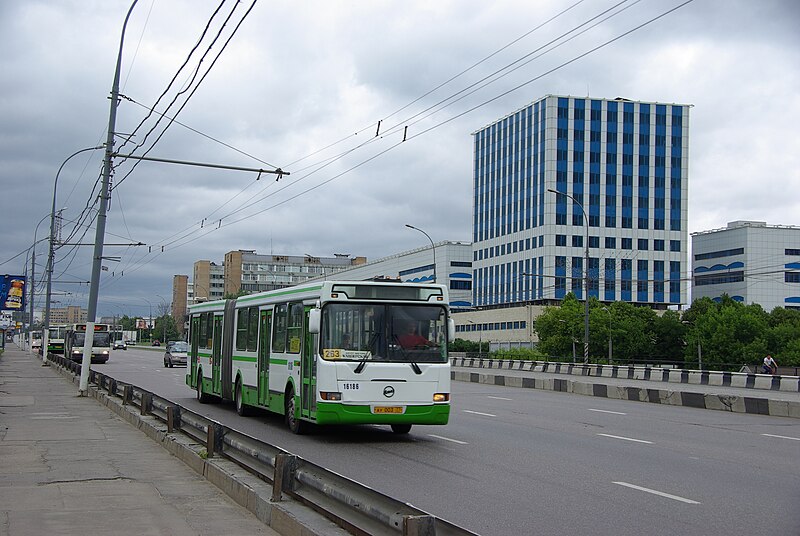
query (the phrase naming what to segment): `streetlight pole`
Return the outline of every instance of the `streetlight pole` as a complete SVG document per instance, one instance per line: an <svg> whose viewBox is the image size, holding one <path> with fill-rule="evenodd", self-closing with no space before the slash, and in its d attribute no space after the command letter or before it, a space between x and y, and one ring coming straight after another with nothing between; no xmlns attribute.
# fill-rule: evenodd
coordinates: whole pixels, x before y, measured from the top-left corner
<svg viewBox="0 0 800 536"><path fill-rule="evenodd" d="M37 224L34 235L34 241L31 247L31 274L29 287L30 287L29 321L27 330L28 334L29 344L31 344L32 340L30 336L31 329L34 319L35 284L35 269L36 245L39 241L37 238L39 225L47 218L49 214L46 214ZM46 352L43 352L43 364L46 364ZM43 344L45 344L44 333L43 335ZM23 312L23 319L24 317L24 309ZM32 351L32 344L30 348Z"/></svg>
<svg viewBox="0 0 800 536"><path fill-rule="evenodd" d="M559 195L563 195L571 199L581 208L584 220L585 230L584 275L584 280L585 294L584 299L585 303L584 308L584 363L588 363L589 359L589 268L589 226L588 217L582 203L569 194L548 188L548 191Z"/></svg>
<svg viewBox="0 0 800 536"><path fill-rule="evenodd" d="M163 315L162 323L163 327L162 334L163 332L162 343L166 345L167 339L167 319L169 315L171 307L167 305L167 301L163 296L156 294L162 301L164 314Z"/></svg>
<svg viewBox="0 0 800 536"><path fill-rule="evenodd" d="M607 311L609 316L609 320L608 351L608 364L611 365L612 363L612 330L611 332L612 324L612 313L610 307L603 307L603 309Z"/></svg>
<svg viewBox="0 0 800 536"><path fill-rule="evenodd" d="M133 0L125 19L122 30L110 100L110 110L108 128L102 176L102 183L99 202L93 258L92 273L87 314L87 334L84 349L79 387L79 395L83 396L87 393L90 364L99 289L100 275L102 260L110 180L112 165L112 155L114 151L114 143L116 116L117 109L119 102L119 83L125 30L130 16L138 0Z"/></svg>
<svg viewBox="0 0 800 536"><path fill-rule="evenodd" d="M149 300L140 297L140 300L141 299L147 303L148 303L149 309L149 313L147 325L148 327L148 334L150 341L149 341L152 345L152 305L150 301L149 303Z"/></svg>
<svg viewBox="0 0 800 536"><path fill-rule="evenodd" d="M429 240L431 244L433 255L433 282L435 283L437 282L436 275L436 265L435 246L433 241L429 235L423 230L413 226L409 224L404 224L408 228L413 229L418 231L425 235Z"/></svg>
<svg viewBox="0 0 800 536"><path fill-rule="evenodd" d="M79 150L73 153L64 160L57 171L54 182L52 205L50 215L50 229L47 267L46 265L47 276L45 305L43 335L43 345L49 341L44 338L46 333L49 339L52 281L52 276L54 264L54 244L56 232L56 214L57 186L60 173L68 161L77 155L84 152L102 149L103 145ZM43 354L43 365L47 364L45 356ZM60 214L64 209L58 211L60 219Z"/></svg>

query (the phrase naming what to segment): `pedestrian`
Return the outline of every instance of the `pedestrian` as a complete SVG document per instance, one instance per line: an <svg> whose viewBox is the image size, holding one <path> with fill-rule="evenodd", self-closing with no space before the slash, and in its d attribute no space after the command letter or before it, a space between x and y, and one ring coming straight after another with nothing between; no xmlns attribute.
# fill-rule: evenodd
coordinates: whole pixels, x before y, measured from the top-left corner
<svg viewBox="0 0 800 536"><path fill-rule="evenodd" d="M773 375L777 373L777 364L770 354L764 358L763 363L762 370L764 374L773 374Z"/></svg>

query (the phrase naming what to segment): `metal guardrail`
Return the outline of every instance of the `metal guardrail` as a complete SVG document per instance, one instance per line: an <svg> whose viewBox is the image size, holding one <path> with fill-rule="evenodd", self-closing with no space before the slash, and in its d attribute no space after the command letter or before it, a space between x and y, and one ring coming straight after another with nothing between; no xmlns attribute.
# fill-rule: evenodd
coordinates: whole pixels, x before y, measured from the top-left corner
<svg viewBox="0 0 800 536"><path fill-rule="evenodd" d="M168 432L180 432L205 447L205 457L219 456L232 461L260 479L273 485L271 502L278 502L285 495L316 510L344 529L356 535L387 534L397 533L406 536L464 536L476 534L406 503L395 499L281 449L214 421L137 386L117 381L112 377L90 369L89 382L110 395L121 399L122 404L138 407L142 415L150 415L167 425ZM75 374L80 375L81 365L59 355L49 354L48 360Z"/></svg>

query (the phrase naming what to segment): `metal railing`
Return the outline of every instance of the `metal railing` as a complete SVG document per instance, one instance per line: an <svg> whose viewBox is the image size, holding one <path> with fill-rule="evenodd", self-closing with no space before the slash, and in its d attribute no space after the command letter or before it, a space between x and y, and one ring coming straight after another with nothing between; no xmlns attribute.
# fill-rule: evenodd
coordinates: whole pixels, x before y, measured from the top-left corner
<svg viewBox="0 0 800 536"><path fill-rule="evenodd" d="M410 536L466 536L474 533L401 501L397 500L265 442L242 433L137 386L121 382L105 374L90 369L89 381L110 396L120 398L122 405L130 405L139 409L141 415L149 415L166 424L168 433L179 432L189 437L205 450L200 457L211 458L217 456L230 460L260 479L272 484L271 502L277 502L287 496L312 508L349 532L360 535L395 533ZM59 355L49 354L49 360L76 375L80 374L81 365Z"/></svg>

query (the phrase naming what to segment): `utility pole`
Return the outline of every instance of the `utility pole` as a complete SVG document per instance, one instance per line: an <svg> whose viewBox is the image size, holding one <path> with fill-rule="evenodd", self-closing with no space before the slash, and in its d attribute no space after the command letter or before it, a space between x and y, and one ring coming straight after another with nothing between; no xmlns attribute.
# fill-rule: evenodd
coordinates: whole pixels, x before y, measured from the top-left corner
<svg viewBox="0 0 800 536"><path fill-rule="evenodd" d="M99 209L97 219L89 299L87 314L87 326L79 386L78 396L85 396L88 391L88 381L91 362L94 330L96 315L103 250L110 179L112 167L112 155L114 151L114 143L116 116L119 100L119 83L125 30L130 16L138 0L133 0L125 19L122 30L110 100L110 108L109 119L102 176L102 182L99 200Z"/></svg>

